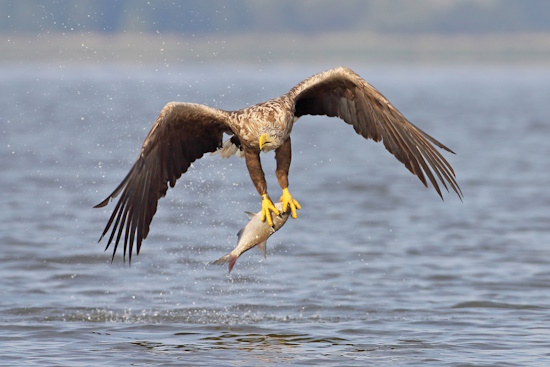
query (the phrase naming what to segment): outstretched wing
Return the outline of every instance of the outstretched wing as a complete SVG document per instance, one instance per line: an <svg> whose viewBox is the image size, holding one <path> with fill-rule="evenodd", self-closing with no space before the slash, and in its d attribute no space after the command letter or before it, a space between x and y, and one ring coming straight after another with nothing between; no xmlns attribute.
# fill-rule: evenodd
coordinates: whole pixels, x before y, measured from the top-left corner
<svg viewBox="0 0 550 367"><path fill-rule="evenodd" d="M113 259L124 230L124 258L129 245L128 252L130 262L134 241L137 245L137 254L139 254L142 241L147 237L152 219L156 211L158 200L166 195L169 183L172 188L180 176L187 171L191 164L205 153L214 151L221 145L224 132L232 133L227 123L227 112L197 104L171 102L164 107L144 142L138 157L128 174L116 189L103 201L94 207L105 207L111 199L121 195L101 236L99 241L112 229L106 248L114 241Z"/></svg>
<svg viewBox="0 0 550 367"><path fill-rule="evenodd" d="M339 117L347 123L352 125L357 133L368 139L372 139L377 142L382 140L386 149L400 161L427 186L426 175L442 199L442 194L434 174L448 191L447 182L461 199L462 193L455 179L454 171L450 165L433 145L453 153L450 149L411 123L378 91L350 69L339 67L313 76L300 83L288 92L295 105L295 116L299 117L303 115L325 115L333 117Z"/></svg>

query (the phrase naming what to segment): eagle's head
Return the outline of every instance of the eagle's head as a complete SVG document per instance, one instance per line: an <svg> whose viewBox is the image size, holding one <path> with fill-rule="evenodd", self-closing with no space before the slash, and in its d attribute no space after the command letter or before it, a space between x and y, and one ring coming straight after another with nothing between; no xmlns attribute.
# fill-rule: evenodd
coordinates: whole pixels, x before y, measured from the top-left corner
<svg viewBox="0 0 550 367"><path fill-rule="evenodd" d="M271 130L262 133L259 138L259 147L261 151L266 152L273 150L281 146L284 141L279 131L275 130Z"/></svg>

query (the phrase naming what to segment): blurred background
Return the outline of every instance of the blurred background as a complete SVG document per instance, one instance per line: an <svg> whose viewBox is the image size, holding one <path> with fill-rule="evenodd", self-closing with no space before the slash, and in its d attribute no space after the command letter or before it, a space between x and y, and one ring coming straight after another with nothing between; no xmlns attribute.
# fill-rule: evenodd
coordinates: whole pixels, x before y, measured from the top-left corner
<svg viewBox="0 0 550 367"><path fill-rule="evenodd" d="M226 63L235 61L255 64L284 63L394 63L508 63L547 64L550 57L550 4L543 0L516 1L512 0L350 0L335 4L330 0L308 1L256 1L252 0L222 1L148 1L112 0L36 1L28 0L12 1L2 0L0 4L1 22L0 63L13 63L46 61L66 65L77 63L103 63L107 62L141 64L150 63L167 67L182 63L200 63L209 62Z"/></svg>

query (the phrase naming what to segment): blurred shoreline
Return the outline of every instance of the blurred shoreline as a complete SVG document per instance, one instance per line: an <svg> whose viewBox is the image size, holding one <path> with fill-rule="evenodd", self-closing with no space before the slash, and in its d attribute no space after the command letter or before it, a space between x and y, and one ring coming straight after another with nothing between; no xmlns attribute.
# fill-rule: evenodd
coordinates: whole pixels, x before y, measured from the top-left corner
<svg viewBox="0 0 550 367"><path fill-rule="evenodd" d="M550 33L472 34L385 34L362 32L336 32L317 34L276 33L262 34L230 34L222 33L205 35L181 36L166 34L125 33L113 34L91 33L52 33L32 35L3 34L0 44L0 65L6 66L33 63L47 63L65 65L78 64L173 65L193 63L198 64L216 63L291 64L365 64L474 65L523 65L541 67L550 67Z"/></svg>

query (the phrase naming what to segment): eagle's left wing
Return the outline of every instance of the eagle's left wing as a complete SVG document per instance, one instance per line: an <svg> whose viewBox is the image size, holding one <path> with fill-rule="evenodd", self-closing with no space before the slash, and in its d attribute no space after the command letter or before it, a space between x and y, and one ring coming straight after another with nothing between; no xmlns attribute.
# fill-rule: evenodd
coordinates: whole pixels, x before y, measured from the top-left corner
<svg viewBox="0 0 550 367"><path fill-rule="evenodd" d="M303 81L290 90L289 96L294 103L296 118L305 115L325 115L333 117L339 117L353 126L356 132L367 139L372 139L377 142L382 140L386 149L400 161L427 186L426 175L438 193L442 198L442 194L434 173L446 189L448 183L461 199L462 193L456 181L453 169L441 154L435 149L434 145L452 153L450 149L411 123L378 91L350 69L340 67L317 74Z"/></svg>

